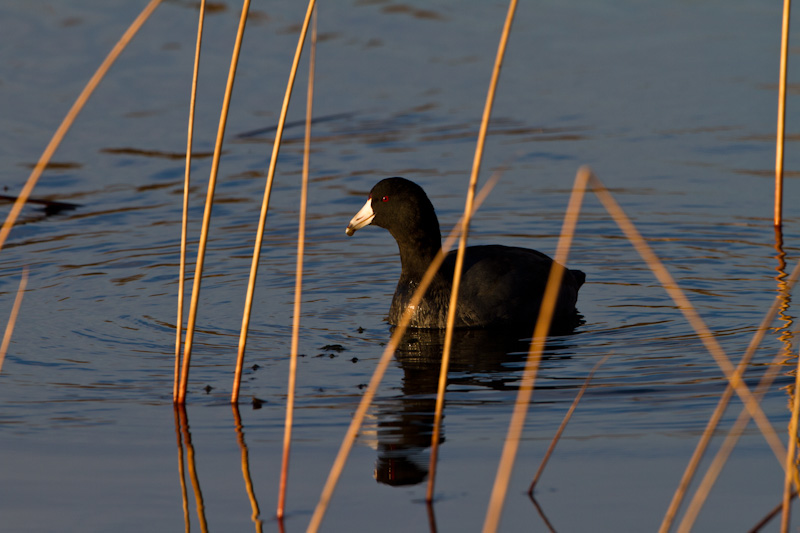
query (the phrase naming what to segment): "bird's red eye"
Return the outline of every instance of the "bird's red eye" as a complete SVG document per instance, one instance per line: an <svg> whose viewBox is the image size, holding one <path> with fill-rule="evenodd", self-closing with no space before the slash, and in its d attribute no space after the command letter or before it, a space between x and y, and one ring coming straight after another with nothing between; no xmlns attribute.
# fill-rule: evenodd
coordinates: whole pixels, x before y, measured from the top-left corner
<svg viewBox="0 0 800 533"><path fill-rule="evenodd" d="M381 199L382 202L388 202L389 198L388 196L383 196Z"/></svg>

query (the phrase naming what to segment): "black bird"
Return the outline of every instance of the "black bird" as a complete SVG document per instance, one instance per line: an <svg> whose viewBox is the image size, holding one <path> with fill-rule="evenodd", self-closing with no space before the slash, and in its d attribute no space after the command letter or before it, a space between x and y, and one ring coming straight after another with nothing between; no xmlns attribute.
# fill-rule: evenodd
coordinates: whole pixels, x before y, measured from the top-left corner
<svg viewBox="0 0 800 533"><path fill-rule="evenodd" d="M496 327L530 327L531 332L537 317L551 266L563 267L544 254L535 250L497 245L469 246L465 254L455 324L459 328ZM351 220L346 230L347 236L370 223L387 229L395 239L399 248L402 270L387 319L393 326L397 324L430 263L441 248L441 233L434 207L421 187L407 179L396 177L382 180L373 187L366 203ZM445 329L450 298L456 254L455 250L447 254L431 285L415 311L410 327ZM580 318L575 306L579 289L586 279L582 270L565 270L550 331L572 330L579 322Z"/></svg>

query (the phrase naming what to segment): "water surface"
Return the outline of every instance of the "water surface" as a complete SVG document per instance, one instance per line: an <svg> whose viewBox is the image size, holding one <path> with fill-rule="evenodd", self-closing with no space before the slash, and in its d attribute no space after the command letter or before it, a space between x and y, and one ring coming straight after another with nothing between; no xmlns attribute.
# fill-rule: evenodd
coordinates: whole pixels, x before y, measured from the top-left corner
<svg viewBox="0 0 800 533"><path fill-rule="evenodd" d="M28 290L0 380L0 507L5 531L172 531L206 522L209 530L238 531L256 527L241 464L243 441L264 530L278 531L273 515L277 494L291 326L303 128L287 128L267 223L243 381L240 434L228 401L250 260L277 117L304 7L296 2L253 4L231 106L203 282L188 400L188 432L178 433L171 398L183 158L197 11L191 2L164 2L104 80L36 187L35 197L79 205L54 215L28 205L2 253L0 287L5 310L10 308L23 266L31 268ZM588 163L615 195L734 360L740 357L777 292L779 259L771 220L780 6L746 1L660 4L609 0L520 4L498 92L481 179L500 166L509 167L472 224L471 243L512 243L553 254L576 169ZM321 7L315 116L311 179L297 402L286 530L304 531L356 404L392 331L384 320L400 268L395 244L384 230L368 227L347 239L343 230L376 180L398 174L424 185L448 230L460 217L486 89L506 8L502 2L357 2ZM586 321L575 333L549 342L504 510L503 531L547 529L525 491L561 418L593 364L608 354L537 488L537 502L556 531L639 531L656 529L725 382L699 338L595 198L587 196L569 264L588 273L578 306ZM0 10L5 29L0 36L10 58L0 69L4 124L0 131L0 165L6 194L16 193L79 90L145 2L76 2L7 2ZM390 368L322 526L328 530L420 531L430 527L424 500L438 338L411 338ZM476 333L458 335L447 399L434 514L439 530L476 530L482 523L524 361L525 342ZM697 523L697 531L740 530L755 523L780 500L784 473L757 430L751 428L741 440ZM206 22L191 193L191 253L194 257L224 83L240 6L220 1ZM793 352L791 299L752 363L747 382L754 383L777 352ZM789 270L797 254L796 158L790 117L784 235ZM788 423L786 387L794 380L787 365L762 404L779 434ZM203 507L199 514L187 468L189 510L184 515L178 443L185 455L191 449ZM290 108L289 121L303 119L303 97ZM723 425L730 426L741 406L735 402ZM302 95L304 66L296 84Z"/></svg>

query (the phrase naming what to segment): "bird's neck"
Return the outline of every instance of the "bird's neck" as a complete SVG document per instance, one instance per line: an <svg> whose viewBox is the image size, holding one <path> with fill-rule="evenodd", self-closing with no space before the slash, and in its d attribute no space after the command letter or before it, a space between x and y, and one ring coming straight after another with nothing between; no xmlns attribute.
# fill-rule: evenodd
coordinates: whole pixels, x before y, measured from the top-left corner
<svg viewBox="0 0 800 533"><path fill-rule="evenodd" d="M422 232L407 231L400 235L395 236L399 247L402 270L402 276L408 281L417 283L420 282L428 267L435 257L441 248L441 238L437 227L437 231L428 233Z"/></svg>

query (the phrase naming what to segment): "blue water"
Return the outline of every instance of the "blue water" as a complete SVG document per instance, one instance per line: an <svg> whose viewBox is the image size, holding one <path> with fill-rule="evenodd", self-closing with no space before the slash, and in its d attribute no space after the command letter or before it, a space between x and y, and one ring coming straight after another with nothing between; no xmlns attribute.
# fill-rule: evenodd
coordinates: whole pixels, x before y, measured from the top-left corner
<svg viewBox="0 0 800 533"><path fill-rule="evenodd" d="M54 216L28 205L0 256L0 309L10 309L23 266L30 267L28 291L0 377L0 509L4 531L172 531L187 527L232 532L257 527L242 471L242 441L264 530L274 532L292 318L302 127L286 129L267 223L242 386L241 435L228 401L252 249L272 144L274 127L305 6L295 1L252 5L227 129L200 301L187 413L202 514L188 472L186 432L179 439L171 400L185 136L197 12L190 2L172 1L161 5L97 90L38 184L33 197L79 204ZM520 3L502 73L480 181L498 167L509 167L471 225L471 243L512 243L553 254L578 166L591 164L687 294L732 360L738 360L777 293L778 262L772 219L780 6L747 1L662 4L608 1ZM478 126L506 6L503 2L354 2L320 8L315 116L328 118L314 125L295 427L285 530L304 531L353 412L391 333L384 320L399 271L396 245L384 230L368 227L348 239L343 230L376 180L398 174L424 185L447 230L461 215ZM503 513L502 531L547 530L525 491L553 434L591 367L608 353L537 487L537 502L556 531L644 531L657 529L689 458L726 382L686 320L591 193L586 199L568 265L588 273L578 302L585 324L548 344ZM9 59L0 65L2 193L15 195L80 89L145 2L99 1L32 3L19 0L0 5L0 41ZM326 531L425 531L430 524L424 501L438 339L414 338L389 367L322 526ZM477 530L483 522L528 343L473 333L457 335L448 391L434 510L438 530ZM698 532L748 529L780 501L784 473L756 428L748 428L696 524ZM221 99L240 9L236 2L219 2L206 20L191 189L190 260L194 261ZM784 247L789 271L798 255L797 161L792 89L789 100ZM793 352L793 312L790 299L782 321L774 322L746 377L752 386L776 354ZM795 378L787 364L761 405L785 443L787 387ZM303 60L288 120L303 118L306 65ZM729 428L742 406L735 400L722 425ZM188 487L188 514L184 515L181 464Z"/></svg>

